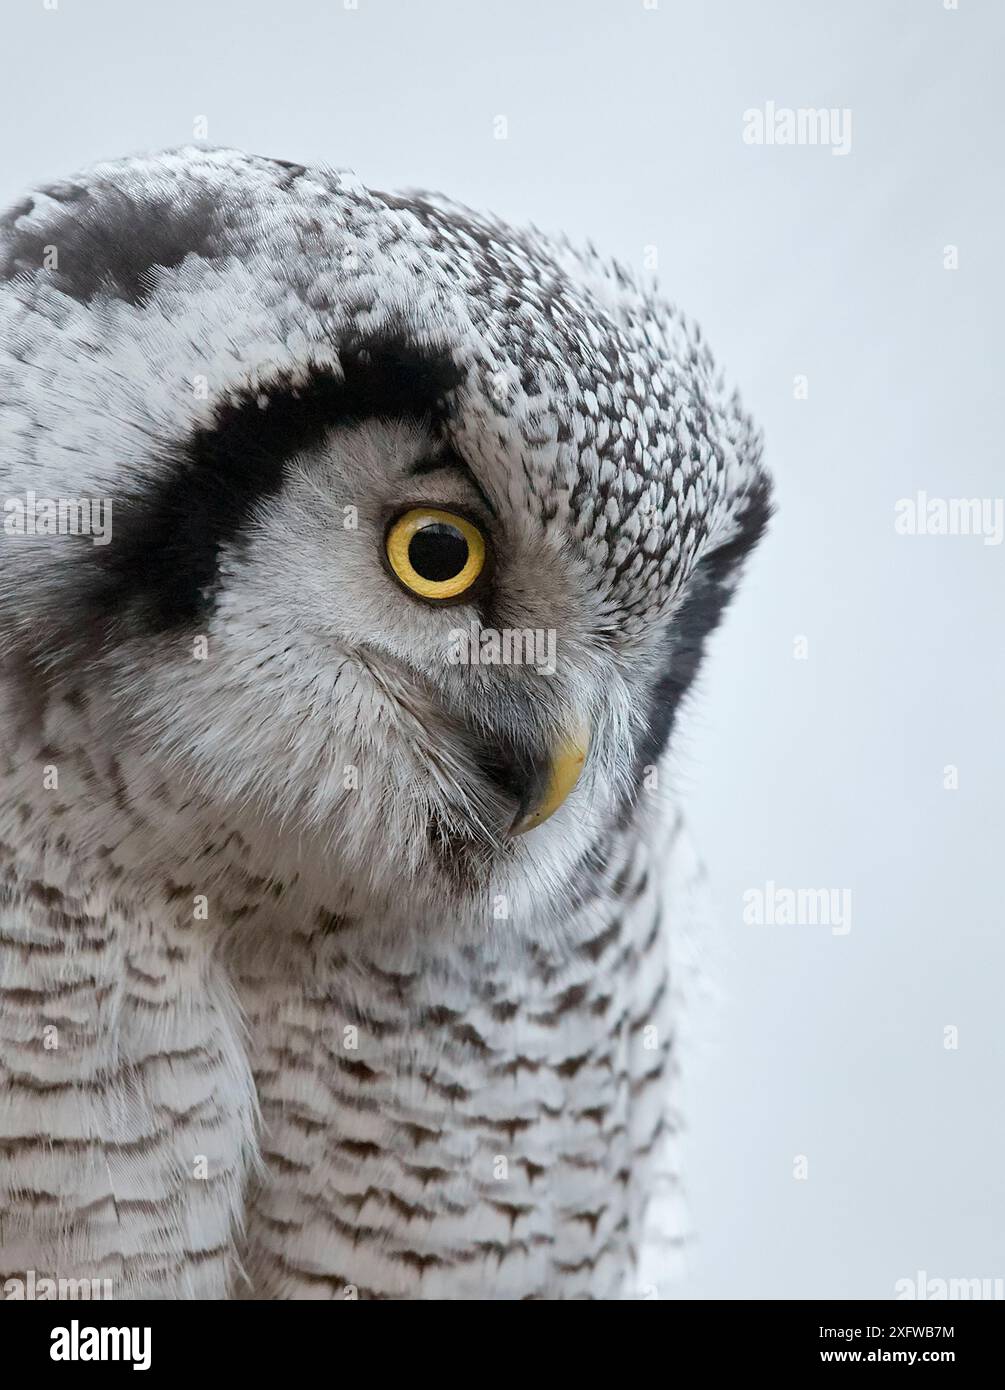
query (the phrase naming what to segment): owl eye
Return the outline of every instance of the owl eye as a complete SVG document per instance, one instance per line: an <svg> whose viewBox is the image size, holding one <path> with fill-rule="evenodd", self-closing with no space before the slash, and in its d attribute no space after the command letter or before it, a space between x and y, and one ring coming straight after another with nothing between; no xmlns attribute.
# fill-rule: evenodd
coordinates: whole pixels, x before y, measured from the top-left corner
<svg viewBox="0 0 1005 1390"><path fill-rule="evenodd" d="M453 512L423 507L408 510L391 523L385 538L386 555L393 573L407 590L427 600L446 600L458 598L473 586L484 568L486 556L486 543L481 531L469 520Z"/></svg>

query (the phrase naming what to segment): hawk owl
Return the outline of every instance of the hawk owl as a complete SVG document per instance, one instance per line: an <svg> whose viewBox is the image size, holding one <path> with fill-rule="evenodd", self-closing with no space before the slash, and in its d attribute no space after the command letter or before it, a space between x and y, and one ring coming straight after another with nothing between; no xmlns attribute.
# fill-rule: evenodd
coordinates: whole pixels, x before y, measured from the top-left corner
<svg viewBox="0 0 1005 1390"><path fill-rule="evenodd" d="M608 1298L652 1296L675 1239L677 1026L698 877L667 765L667 747L701 655L771 510L759 433L723 382L695 325L618 265L427 195L374 192L348 173L200 147L113 162L33 192L0 219L0 613L3 788L0 815L0 1274L109 1278L116 1296L154 1298Z"/></svg>

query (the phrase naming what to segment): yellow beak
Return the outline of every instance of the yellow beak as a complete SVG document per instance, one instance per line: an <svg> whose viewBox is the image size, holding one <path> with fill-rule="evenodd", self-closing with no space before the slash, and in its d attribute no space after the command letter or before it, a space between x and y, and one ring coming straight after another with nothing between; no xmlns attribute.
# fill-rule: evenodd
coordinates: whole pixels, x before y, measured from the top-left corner
<svg viewBox="0 0 1005 1390"><path fill-rule="evenodd" d="M515 836L538 827L559 809L579 780L589 748L589 726L584 722L574 733L566 735L560 740L553 755L544 795L536 807L514 824L511 831Z"/></svg>

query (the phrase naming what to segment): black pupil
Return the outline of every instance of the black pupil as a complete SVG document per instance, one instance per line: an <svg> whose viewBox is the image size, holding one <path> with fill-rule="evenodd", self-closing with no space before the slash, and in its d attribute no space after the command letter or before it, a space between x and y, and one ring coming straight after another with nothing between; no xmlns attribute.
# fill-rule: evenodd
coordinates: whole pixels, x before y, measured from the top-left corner
<svg viewBox="0 0 1005 1390"><path fill-rule="evenodd" d="M410 540L408 553L410 563L417 574L431 582L442 582L456 577L464 568L468 560L468 544L462 532L452 525L445 523L431 523L416 532Z"/></svg>

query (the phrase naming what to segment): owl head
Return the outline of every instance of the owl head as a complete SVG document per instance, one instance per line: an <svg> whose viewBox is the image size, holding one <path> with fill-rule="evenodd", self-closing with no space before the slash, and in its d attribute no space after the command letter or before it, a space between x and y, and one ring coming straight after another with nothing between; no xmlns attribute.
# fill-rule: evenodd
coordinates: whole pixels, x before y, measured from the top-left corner
<svg viewBox="0 0 1005 1390"><path fill-rule="evenodd" d="M602 864L611 837L651 815L661 794L659 764L702 652L771 509L758 434L720 378L696 328L619 268L425 195L396 196L367 189L350 175L222 150L187 149L109 164L30 194L0 221L0 469L5 510L0 545L0 624L7 691L22 729L61 702L81 708L137 786L180 788L159 844L154 816L149 854L181 853L177 820L189 805L255 835L263 853L293 862L354 904L399 917L435 913L482 920L489 892L547 905L584 863Z"/></svg>

